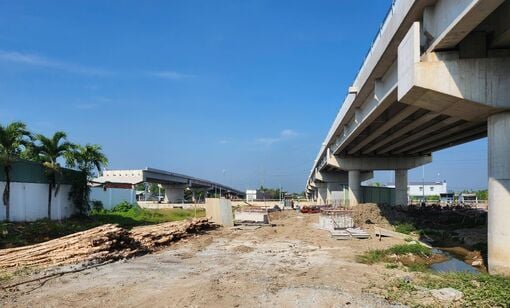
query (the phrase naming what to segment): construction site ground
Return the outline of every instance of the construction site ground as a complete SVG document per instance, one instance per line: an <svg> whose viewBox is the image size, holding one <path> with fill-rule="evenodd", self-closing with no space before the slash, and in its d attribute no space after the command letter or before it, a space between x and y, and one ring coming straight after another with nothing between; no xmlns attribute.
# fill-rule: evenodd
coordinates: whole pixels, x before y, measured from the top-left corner
<svg viewBox="0 0 510 308"><path fill-rule="evenodd" d="M387 237L380 241L375 237L365 240L336 240L331 238L329 232L317 228L318 214L306 215L288 211L281 213L272 221L277 226L243 230L221 228L180 241L159 252L45 280L24 284L9 290L2 290L1 307L60 307L64 306L81 307L206 307L242 307L265 306L298 307L307 306L334 307L353 306L391 306L387 301L366 291L385 287L392 280L410 274L397 269L387 269L382 265L368 265L356 263L355 256L369 249L385 248L404 241ZM47 274L43 271L38 273L15 278L21 281ZM66 270L65 266L57 270Z"/></svg>

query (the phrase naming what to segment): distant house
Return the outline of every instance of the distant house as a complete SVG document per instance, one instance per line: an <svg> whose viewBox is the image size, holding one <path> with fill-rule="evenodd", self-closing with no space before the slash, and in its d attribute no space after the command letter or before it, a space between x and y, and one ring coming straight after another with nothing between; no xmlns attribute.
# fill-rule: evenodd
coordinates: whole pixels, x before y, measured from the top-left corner
<svg viewBox="0 0 510 308"><path fill-rule="evenodd" d="M439 196L447 193L447 185L446 181L439 181L435 182L408 182L408 194L410 198L417 197ZM395 188L394 183L386 185L388 186L386 187Z"/></svg>
<svg viewBox="0 0 510 308"><path fill-rule="evenodd" d="M246 190L246 200L247 202L251 202L257 199L257 190Z"/></svg>

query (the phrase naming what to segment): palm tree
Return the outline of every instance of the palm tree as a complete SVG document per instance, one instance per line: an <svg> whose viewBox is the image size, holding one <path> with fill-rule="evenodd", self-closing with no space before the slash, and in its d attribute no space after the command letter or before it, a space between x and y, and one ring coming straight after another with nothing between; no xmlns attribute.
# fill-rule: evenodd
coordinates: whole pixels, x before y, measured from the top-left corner
<svg viewBox="0 0 510 308"><path fill-rule="evenodd" d="M35 135L38 142L35 148L40 160L43 162L43 166L46 168L46 172L50 182L48 192L48 218L51 219L51 212L52 192L53 188L55 190L54 195L57 196L59 190L58 177L61 173L60 165L57 160L65 155L74 148L73 144L68 142L66 132L58 131L50 138L40 134Z"/></svg>
<svg viewBox="0 0 510 308"><path fill-rule="evenodd" d="M25 124L21 122L13 122L6 126L0 125L0 164L3 166L6 177L6 183L3 194L3 202L6 208L6 220L9 221L10 217L10 185L11 181L10 174L12 167L12 163L17 159L18 159L23 146L28 147L30 143L31 134L26 128Z"/></svg>
<svg viewBox="0 0 510 308"><path fill-rule="evenodd" d="M76 181L71 190L70 195L75 205L77 206L81 213L85 212L89 207L89 201L90 189L88 186L88 180L95 175L95 171L100 172L102 167L108 165L108 159L102 152L101 146L97 145L86 144L85 146L77 145L74 147L72 151L68 151L65 157L67 166L73 168L77 168L81 173L81 177Z"/></svg>

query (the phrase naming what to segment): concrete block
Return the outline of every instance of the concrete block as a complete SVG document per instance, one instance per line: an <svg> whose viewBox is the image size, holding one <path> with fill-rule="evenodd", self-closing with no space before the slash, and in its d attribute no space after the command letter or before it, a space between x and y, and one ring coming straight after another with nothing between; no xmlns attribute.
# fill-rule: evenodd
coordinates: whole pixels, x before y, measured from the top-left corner
<svg viewBox="0 0 510 308"><path fill-rule="evenodd" d="M269 221L268 215L266 211L249 211L237 210L239 211L235 211L235 222L245 222L264 223L266 224L270 222Z"/></svg>
<svg viewBox="0 0 510 308"><path fill-rule="evenodd" d="M353 218L349 215L345 214L347 215L320 215L319 218L319 227L322 229L331 231L332 230L339 229L350 228L354 227L354 223Z"/></svg>
<svg viewBox="0 0 510 308"><path fill-rule="evenodd" d="M210 218L211 221L217 224L227 227L231 227L234 225L233 218L231 201L227 199L221 198L222 199L214 198L206 198L205 208L206 210L206 217Z"/></svg>

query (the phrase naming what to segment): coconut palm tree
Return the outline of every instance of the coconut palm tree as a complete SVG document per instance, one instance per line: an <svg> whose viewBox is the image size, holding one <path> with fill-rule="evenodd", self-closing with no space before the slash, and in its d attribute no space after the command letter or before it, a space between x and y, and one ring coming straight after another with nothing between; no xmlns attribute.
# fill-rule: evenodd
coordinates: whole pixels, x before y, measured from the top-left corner
<svg viewBox="0 0 510 308"><path fill-rule="evenodd" d="M49 179L48 200L48 218L51 219L51 213L52 193L53 189L55 198L58 193L60 185L58 183L58 177L62 174L58 159L63 157L75 147L72 143L68 142L66 132L58 131L53 136L49 137L39 134L37 134L35 138L37 141L35 148L39 158L43 163L43 165L46 169L46 173Z"/></svg>
<svg viewBox="0 0 510 308"><path fill-rule="evenodd" d="M70 151L67 152L65 156L67 167L76 168L81 172L82 176L76 180L69 195L82 214L89 209L89 201L90 189L88 185L88 180L95 176L95 171L100 172L102 167L108 165L108 159L102 152L101 146L97 145L86 144L85 146L77 145Z"/></svg>
<svg viewBox="0 0 510 308"><path fill-rule="evenodd" d="M6 177L6 183L3 194L3 202L6 208L6 220L9 221L10 217L10 189L11 179L10 174L12 167L12 163L18 159L23 147L29 147L31 135L27 129L25 124L21 122L13 122L5 126L0 125L0 164L3 166Z"/></svg>

